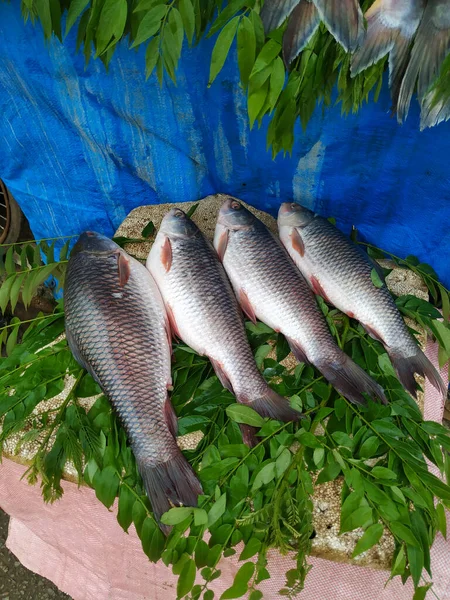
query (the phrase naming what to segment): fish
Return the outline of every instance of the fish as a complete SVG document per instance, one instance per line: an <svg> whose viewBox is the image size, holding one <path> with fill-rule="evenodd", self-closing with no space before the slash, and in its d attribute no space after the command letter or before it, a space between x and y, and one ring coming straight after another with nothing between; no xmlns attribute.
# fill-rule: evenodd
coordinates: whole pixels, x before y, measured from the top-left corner
<svg viewBox="0 0 450 600"><path fill-rule="evenodd" d="M402 82L409 62L411 45L421 20L427 0L376 0L365 14L367 22L367 34L362 45L357 50L352 58L351 67L352 78L374 64L389 53L389 82L393 103L393 111L395 112Z"/></svg>
<svg viewBox="0 0 450 600"><path fill-rule="evenodd" d="M172 329L175 335L199 354L208 357L221 384L234 395L237 401L252 408L262 416L284 421L297 421L300 414L290 407L288 400L272 390L258 369L246 335L243 316L225 272L211 243L206 239L193 221L180 209L174 207L164 218L147 259L146 266L154 278L161 292ZM243 427L242 432L246 443L250 446L256 444L252 429Z"/></svg>
<svg viewBox="0 0 450 600"><path fill-rule="evenodd" d="M78 363L89 372L111 402L125 428L148 496L157 520L173 505L196 506L198 495L202 494L202 488L192 468L176 444L177 418L168 396L168 389L171 384L171 334L164 304L156 284L147 269L111 240L98 233L87 231L80 236L72 251L68 264L64 292L66 337L70 348ZM166 535L171 529L160 523L160 527Z"/></svg>
<svg viewBox="0 0 450 600"><path fill-rule="evenodd" d="M433 90L426 94L426 95L422 102L420 125L420 130L422 131L427 128L432 127L442 122L448 121L450 118L450 96L448 93L443 97L436 99L435 94L437 90Z"/></svg>
<svg viewBox="0 0 450 600"><path fill-rule="evenodd" d="M295 203L283 203L279 209L278 220L279 235L282 243L314 292L347 315L358 320L371 337L381 342L385 348L401 383L414 398L418 394L414 373L427 377L434 387L446 397L446 388L438 372L419 347L415 339L408 329L385 283L379 288L372 282L372 272L374 264L365 252L359 248L336 227L326 219Z"/></svg>
<svg viewBox="0 0 450 600"><path fill-rule="evenodd" d="M398 102L398 122L403 123L408 114L411 100L414 90L417 84L417 96L421 104L431 104L427 99L427 95L433 82L439 74L442 64L450 52L450 0L428 0L422 19L418 28L407 69L401 84ZM430 124L433 125L439 122L440 111L427 110L425 105L425 122L427 122L426 114L430 115Z"/></svg>
<svg viewBox="0 0 450 600"><path fill-rule="evenodd" d="M365 33L363 17L358 0L266 0L261 11L261 17L266 34L277 28L288 18L288 25L283 37L283 53L287 66L302 51L317 29L322 20L326 27L340 45L348 52L352 52L362 43Z"/></svg>
<svg viewBox="0 0 450 600"><path fill-rule="evenodd" d="M383 402L387 401L382 388L338 347L308 285L277 238L270 232L262 222L235 199L229 197L221 207L215 230L214 245L244 311L252 321L258 319L285 336L294 355L299 361L313 364L338 392L354 403L366 404L364 393Z"/></svg>

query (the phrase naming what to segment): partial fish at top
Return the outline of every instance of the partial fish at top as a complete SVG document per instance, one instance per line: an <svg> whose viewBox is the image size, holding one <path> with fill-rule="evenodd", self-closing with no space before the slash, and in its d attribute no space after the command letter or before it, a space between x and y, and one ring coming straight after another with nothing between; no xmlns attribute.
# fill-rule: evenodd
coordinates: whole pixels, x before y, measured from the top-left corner
<svg viewBox="0 0 450 600"><path fill-rule="evenodd" d="M408 114L411 100L417 81L417 91L418 99L422 107L422 114L421 129L432 126L449 117L450 112L448 101L434 106L429 94L431 85L439 73L443 62L450 52L450 0L428 0L415 40L407 70L401 86L398 104L398 122L403 122Z"/></svg>
<svg viewBox="0 0 450 600"><path fill-rule="evenodd" d="M426 0L376 0L366 13L367 25L367 34L363 43L352 58L351 71L353 77L377 62L389 53L389 83L391 90L393 102L393 109L396 110L402 80L408 65L411 44L420 22L425 8Z"/></svg>
<svg viewBox="0 0 450 600"><path fill-rule="evenodd" d="M285 203L280 206L278 221L280 237L282 242L297 266L315 292L350 317L359 320L369 334L384 345L402 384L412 395L416 396L417 385L414 377L415 373L426 376L435 388L445 396L446 389L442 380L435 368L419 347L414 337L410 334L400 313L386 285L378 289L372 282L371 273L374 266L369 257L348 238L326 219L319 216L295 203Z"/></svg>
<svg viewBox="0 0 450 600"><path fill-rule="evenodd" d="M330 32L347 52L354 51L361 43L364 37L363 17L358 0L299 0L266 0L261 11L261 18L267 33L280 26L288 16L289 22L283 38L283 53L286 64L290 63L301 51L309 41L322 21Z"/></svg>

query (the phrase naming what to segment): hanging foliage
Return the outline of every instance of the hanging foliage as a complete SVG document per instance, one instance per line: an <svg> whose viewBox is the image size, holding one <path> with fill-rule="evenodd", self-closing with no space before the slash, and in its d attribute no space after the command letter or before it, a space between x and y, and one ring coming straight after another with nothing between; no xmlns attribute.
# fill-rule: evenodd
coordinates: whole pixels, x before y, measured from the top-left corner
<svg viewBox="0 0 450 600"><path fill-rule="evenodd" d="M389 83L382 77L389 63L394 112L398 110L399 121L406 118L417 78L419 99L422 108L421 127L430 127L450 117L449 61L445 59L450 50L450 22L436 21L434 11L439 10L439 4L429 2L425 10L422 2L411 1L412 7L389 7L383 0L374 4L369 0L345 0L327 0L302 0L298 2L266 0L262 9L260 0L231 0L225 3L213 0L21 0L24 19L40 20L47 40L54 35L62 41L73 27L77 26L77 49L82 49L87 64L92 57L101 59L107 68L120 40L124 39L131 49L145 45L145 74L148 79L154 72L162 84L165 73L174 83L183 45L196 45L203 36L215 38L211 59L209 85L213 84L228 58L231 49L235 43L241 83L247 98L250 128L270 115L267 143L274 157L280 152L291 152L294 141L294 127L298 118L304 129L318 104L325 108L336 102L341 105L343 113L356 112L371 98L376 102L382 86ZM380 23L385 23L387 28L380 30ZM408 37L403 36L403 29L408 30ZM337 85L337 97L332 93ZM437 79L444 60L441 76Z"/></svg>
<svg viewBox="0 0 450 600"><path fill-rule="evenodd" d="M248 595L253 600L262 598L263 582L271 576L267 555L269 548L294 552L296 566L288 571L280 595L292 598L302 590L308 573L313 531L313 494L321 484L339 478L342 482L340 533L360 528L365 531L353 551L355 557L378 543L384 532L389 532L396 542L391 577L412 578L418 598L423 598L430 585L421 578L423 567L430 576L430 548L438 531L446 534L445 508L450 508L450 487L427 469L428 460L449 480L450 431L437 423L424 420L414 400L402 389L383 346L369 337L358 323L320 301L320 305L339 346L383 386L390 400L387 406L370 402L367 407L353 405L337 393L314 368L301 363L289 369L283 363L290 350L284 338L261 323L246 322L248 336L257 361L268 382L306 416L298 423L284 423L262 418L250 408L236 404L233 396L221 386L208 360L181 344L175 345L172 376L174 387L170 397L179 419L179 435L201 430L204 436L195 450L184 452L200 478L204 490L198 508L172 508L163 517L163 522L174 527L166 540L154 518L125 433L94 380L77 364L61 334L65 331L62 300L51 315L39 315L30 322L23 337L20 320L12 321L0 330L7 352L0 360L0 448L13 434L18 441L16 451L26 442L33 442L36 449L27 473L30 483L40 482L45 501L54 501L62 495L61 481L67 460L72 462L80 480L93 488L97 497L108 509L118 496L118 521L125 531L134 526L150 561L163 561L178 577L177 598L212 600L211 583L221 575L219 560L235 555L238 543L245 543L239 557L241 564L233 583L221 596L222 600ZM395 298L400 311L433 333L439 342L441 363L450 357L449 292L439 281L432 268L409 255L404 261L391 256L395 262L423 276L434 305L411 295ZM62 279L66 263L66 249L58 263L54 257L54 248L43 241L38 245L28 244L3 247L3 264L7 277L0 287L3 308L18 301L17 288L29 296L28 282L53 274ZM252 450L243 444L238 422L258 427L259 442ZM39 410L39 404L53 397L62 398L50 408ZM83 408L82 398L98 395L90 411ZM369 246L372 258L386 257L381 250ZM46 249L48 265L44 267L37 249ZM142 232L143 240L154 233L150 223ZM444 321L435 305L442 307ZM203 539L207 531L211 536L208 542ZM198 573L201 583L194 584Z"/></svg>

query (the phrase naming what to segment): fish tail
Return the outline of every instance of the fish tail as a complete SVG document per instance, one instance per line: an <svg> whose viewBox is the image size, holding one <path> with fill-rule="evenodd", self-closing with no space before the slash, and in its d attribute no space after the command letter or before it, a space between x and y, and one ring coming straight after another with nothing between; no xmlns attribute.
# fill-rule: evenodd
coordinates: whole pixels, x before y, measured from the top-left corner
<svg viewBox="0 0 450 600"><path fill-rule="evenodd" d="M362 14L358 0L313 0L319 12L321 18L324 22L327 28L341 45L347 52L354 51L362 42L365 35L363 14Z"/></svg>
<svg viewBox="0 0 450 600"><path fill-rule="evenodd" d="M296 421L301 417L300 413L295 410L289 405L289 401L284 397L279 394L267 385L264 393L259 398L238 397L238 401L251 407L263 417L269 417L283 422Z"/></svg>
<svg viewBox="0 0 450 600"><path fill-rule="evenodd" d="M155 517L159 521L162 515L174 506L196 506L198 495L203 493L201 485L192 468L181 452L178 449L176 454L167 462L149 465L141 462L138 467L143 480L146 492L150 500ZM171 527L159 523L160 528L166 535L170 533Z"/></svg>
<svg viewBox="0 0 450 600"><path fill-rule="evenodd" d="M405 357L400 350L389 350L389 355L400 381L406 390L415 398L417 393L417 383L414 376L415 373L428 378L430 382L437 390L441 392L444 399L447 394L447 390L443 381L438 372L431 362L419 348L417 348L417 353L412 356Z"/></svg>
<svg viewBox="0 0 450 600"><path fill-rule="evenodd" d="M290 14L298 3L299 0L266 0L261 10L260 16L264 27L264 30L266 34L279 27ZM306 0L302 0L304 3Z"/></svg>
<svg viewBox="0 0 450 600"><path fill-rule="evenodd" d="M299 3L291 14L288 23L287 27L283 36L283 56L285 64L288 66L298 55L302 51L316 31L320 24L320 17L316 7L313 3L304 1Z"/></svg>
<svg viewBox="0 0 450 600"><path fill-rule="evenodd" d="M374 399L378 399L385 404L388 402L382 388L361 368L349 357L343 351L339 361L331 361L315 365L319 370L337 391L353 403L365 405L367 402L363 394L366 394Z"/></svg>

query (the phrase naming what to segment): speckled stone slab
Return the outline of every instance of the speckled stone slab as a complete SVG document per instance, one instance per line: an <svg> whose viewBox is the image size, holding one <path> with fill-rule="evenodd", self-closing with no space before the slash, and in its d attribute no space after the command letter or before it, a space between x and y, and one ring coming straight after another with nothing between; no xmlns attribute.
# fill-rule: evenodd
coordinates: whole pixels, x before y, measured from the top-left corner
<svg viewBox="0 0 450 600"><path fill-rule="evenodd" d="M379 569L389 569L394 549L394 540L390 535L384 534L379 544L355 559L350 559L353 550L364 531L360 529L339 535L340 515L340 502L342 487L342 478L317 486L314 498L314 525L316 536L313 541L312 552L315 556L341 562L350 562ZM140 239L144 228L151 220L157 230L165 214L176 205L187 212L196 202L181 202L176 204L167 204L143 206L134 209L119 227L114 235ZM400 268L393 268L386 281L389 288L398 295L410 294L428 300L427 289L420 277L408 270ZM212 240L218 213L221 205L227 196L222 194L215 194L200 200L192 218L207 237ZM6 455L26 464L33 457L37 447L36 443L23 445L18 452L17 447L18 436L14 436L5 443L4 451ZM68 375L65 388L59 395L44 403L40 403L35 411L40 413L60 405L69 392L74 380ZM145 262L153 240L126 244L125 248L131 255ZM178 438L178 443L181 449L194 449L204 435L199 431ZM245 206L266 224L271 231L277 233L276 220L269 215L250 206L243 202ZM76 480L76 472L73 465L67 464L65 476L68 480ZM291 353L283 362L287 368L293 367L298 363ZM89 409L95 401L96 397L82 400L84 406ZM421 330L419 340L423 347L426 342L426 333ZM418 404L423 412L423 393L418 393ZM381 261L385 267L394 267L389 261ZM418 382L423 386L423 378L418 378ZM408 324L417 328L417 324Z"/></svg>

